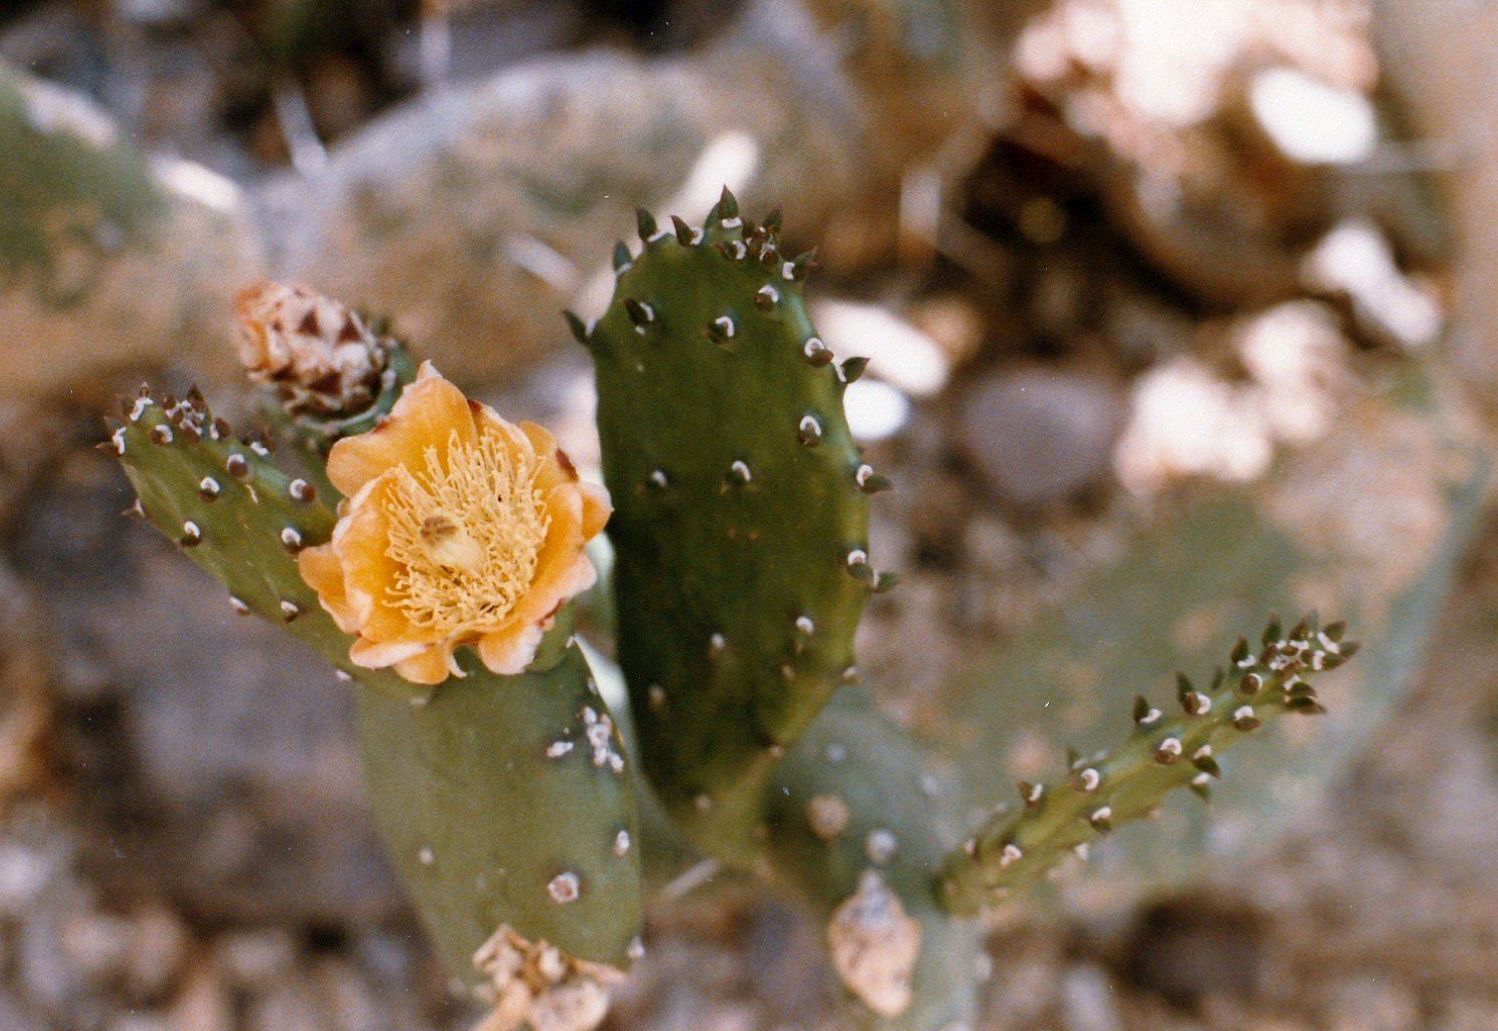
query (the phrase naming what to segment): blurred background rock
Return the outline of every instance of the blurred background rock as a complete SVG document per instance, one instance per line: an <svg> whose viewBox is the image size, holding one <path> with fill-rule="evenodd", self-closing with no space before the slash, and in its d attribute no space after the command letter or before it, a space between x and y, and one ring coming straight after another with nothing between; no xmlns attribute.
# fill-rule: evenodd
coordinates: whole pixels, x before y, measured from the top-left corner
<svg viewBox="0 0 1498 1031"><path fill-rule="evenodd" d="M1068 874L1049 903L994 915L986 1026L1009 1030L1498 1028L1498 536L1486 502L1498 365L1496 21L1490 8L1449 0L710 0L30 0L0 8L0 962L0 1031L466 1028L374 842L349 736L345 689L290 642L233 614L204 577L118 511L129 501L117 469L88 448L115 396L140 380L203 384L219 407L250 415L229 348L229 298L256 275L292 276L383 315L449 374L506 412L555 424L574 456L595 461L589 378L557 312L603 307L610 245L632 231L635 205L700 218L726 181L754 213L783 203L792 242L821 244L814 316L832 347L874 359L848 400L855 431L900 489L876 505L875 546L907 575L871 612L861 646L887 709L992 781L1027 771L1054 740L1082 743L1179 664L1201 672L1219 637L1272 602L1348 611L1375 651L1344 684L1330 721L1237 762L1241 776L1279 779L1262 807L1227 792L1210 822L1185 807L1099 851L1096 870ZM836 1027L812 931L792 910L723 884L655 909L649 958L621 995L609 1028L718 1029ZM1001 735L962 718L998 706Z"/></svg>

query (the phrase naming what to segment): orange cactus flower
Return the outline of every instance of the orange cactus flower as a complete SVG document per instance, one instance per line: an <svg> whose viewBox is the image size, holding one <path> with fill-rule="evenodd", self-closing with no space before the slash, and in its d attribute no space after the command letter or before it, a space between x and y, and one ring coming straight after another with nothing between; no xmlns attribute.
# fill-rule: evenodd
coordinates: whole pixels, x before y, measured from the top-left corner
<svg viewBox="0 0 1498 1031"><path fill-rule="evenodd" d="M563 602L594 584L596 574L582 547L602 529L611 511L605 490L581 481L549 431L530 422L510 424L488 407L471 401L426 363L379 428L340 440L330 452L326 473L345 496L330 543L303 550L298 557L300 573L342 630L356 636L349 659L366 668L391 667L414 684L434 685L461 673L452 656L458 646L473 644L485 666L500 674L523 672Z"/></svg>

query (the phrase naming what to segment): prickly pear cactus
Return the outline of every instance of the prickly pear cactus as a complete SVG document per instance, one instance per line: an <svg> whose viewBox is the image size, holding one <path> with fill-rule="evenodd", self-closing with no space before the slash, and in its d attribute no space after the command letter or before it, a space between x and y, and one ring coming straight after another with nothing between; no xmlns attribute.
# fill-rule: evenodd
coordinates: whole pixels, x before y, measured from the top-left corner
<svg viewBox="0 0 1498 1031"><path fill-rule="evenodd" d="M942 902L952 913L970 915L1009 896L1011 891L1034 885L1072 851L1085 856L1089 845L1121 824L1148 816L1171 789L1185 786L1206 800L1222 771L1218 758L1228 747L1259 731L1269 718L1286 713L1320 714L1324 711L1310 682L1320 671L1334 669L1356 654L1358 644L1343 640L1344 626L1339 623L1322 628L1312 615L1286 632L1276 619L1265 628L1258 650L1240 637L1225 668L1219 667L1213 682L1199 690L1184 674L1177 678L1177 700L1183 714L1169 718L1140 694L1133 704L1134 734L1115 752L1071 760L1067 784L1019 783L1019 806L1001 811L945 860L938 881Z"/></svg>
<svg viewBox="0 0 1498 1031"><path fill-rule="evenodd" d="M974 922L955 918L944 908L934 885L945 854L959 842L965 808L962 786L910 737L880 717L866 697L853 688L839 694L788 755L769 787L769 853L775 877L801 894L824 923L825 939L833 967L850 998L850 1011L860 1025L892 1031L933 1031L971 1024L976 1016L982 933Z"/></svg>
<svg viewBox="0 0 1498 1031"><path fill-rule="evenodd" d="M357 686L359 740L375 814L386 843L450 969L503 1005L542 1005L550 995L601 990L609 968L624 966L637 952L641 915L635 803L619 739L562 612L530 668L515 677L492 674L466 651L456 658L465 676L430 690L415 687L392 672L352 664L349 641L299 575L294 553L329 540L335 516L307 480L289 478L273 465L264 444L239 442L195 393L184 401L139 396L126 406L126 419L104 446L119 457L140 497L134 509L228 587L233 608L277 622L317 651ZM561 960L539 965L557 976L548 982L532 969L547 947L561 950Z"/></svg>
<svg viewBox="0 0 1498 1031"><path fill-rule="evenodd" d="M743 862L758 853L763 784L782 755L840 684L853 676L852 639L866 596L891 582L875 573L867 553L867 495L883 484L860 460L843 415L842 390L862 369L858 358L838 365L807 319L801 286L812 259L779 253L778 216L758 225L743 218L728 190L700 229L676 219L665 229L641 212L639 254L618 244L616 294L605 315L589 328L571 316L575 332L595 358L604 474L617 509L608 529L614 547L619 659L629 687L646 771L672 814L705 851Z"/></svg>

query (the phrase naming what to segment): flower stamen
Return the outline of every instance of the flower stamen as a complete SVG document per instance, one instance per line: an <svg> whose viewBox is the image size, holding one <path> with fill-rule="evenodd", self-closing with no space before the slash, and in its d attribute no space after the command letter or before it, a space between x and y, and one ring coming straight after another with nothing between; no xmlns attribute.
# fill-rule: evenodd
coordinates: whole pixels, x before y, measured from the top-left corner
<svg viewBox="0 0 1498 1031"><path fill-rule="evenodd" d="M414 471L401 467L391 471L389 543L385 553L399 568L388 589L390 603L403 610L414 625L446 637L477 631L505 617L532 582L550 521L542 494L535 485L539 464L518 455L495 436L484 434L474 443L463 443L453 434L448 443L445 469L436 447L425 448L423 467Z"/></svg>

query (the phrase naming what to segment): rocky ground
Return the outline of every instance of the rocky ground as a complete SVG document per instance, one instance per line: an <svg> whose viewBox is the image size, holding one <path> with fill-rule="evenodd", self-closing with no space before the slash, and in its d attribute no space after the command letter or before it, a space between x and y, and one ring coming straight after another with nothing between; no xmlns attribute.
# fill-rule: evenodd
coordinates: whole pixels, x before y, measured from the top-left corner
<svg viewBox="0 0 1498 1031"><path fill-rule="evenodd" d="M952 176L937 215L909 218L895 242L834 219L817 320L826 338L868 341L874 386L854 411L872 462L900 485L877 503L873 544L907 579L871 611L860 651L889 712L914 723L955 677L1023 633L1034 611L1073 592L1185 496L1263 482L1402 369L1440 367L1450 279L1448 230L1424 178L1355 164L1405 155L1399 108L1384 102L1364 4L1130 4L1075 0L1040 6L1011 38L1003 101ZM127 384L114 370L0 412L0 1031L356 1031L469 1028L478 1014L452 997L374 840L349 731L346 689L272 629L234 616L217 587L142 527L117 517L130 498L115 464L88 448L109 395ZM1486 1031L1498 1023L1498 524L1484 520L1462 562L1416 681L1325 788L1297 802L1289 831L1173 890L1106 906L1034 904L991 916L983 1028L1023 1030ZM285 52L319 142L356 141L369 118L419 90L414 5L371 5L337 37L278 42L263 6L153 0L84 5L48 0L0 16L0 57L99 98L132 134L246 182L288 173L299 141L273 61L243 55ZM610 1029L839 1028L816 929L790 905L720 878L665 887L649 918L647 960L618 994ZM707 45L730 5L631 5L521 2L463 7L452 54L457 70L490 71L537 52L601 41L680 54ZM583 466L595 455L583 356L544 348L523 372L475 381L501 412L554 425ZM136 366L185 384L188 372L160 354ZM1332 120L1309 136L1285 109ZM1181 32L1151 33L1150 10Z"/></svg>

